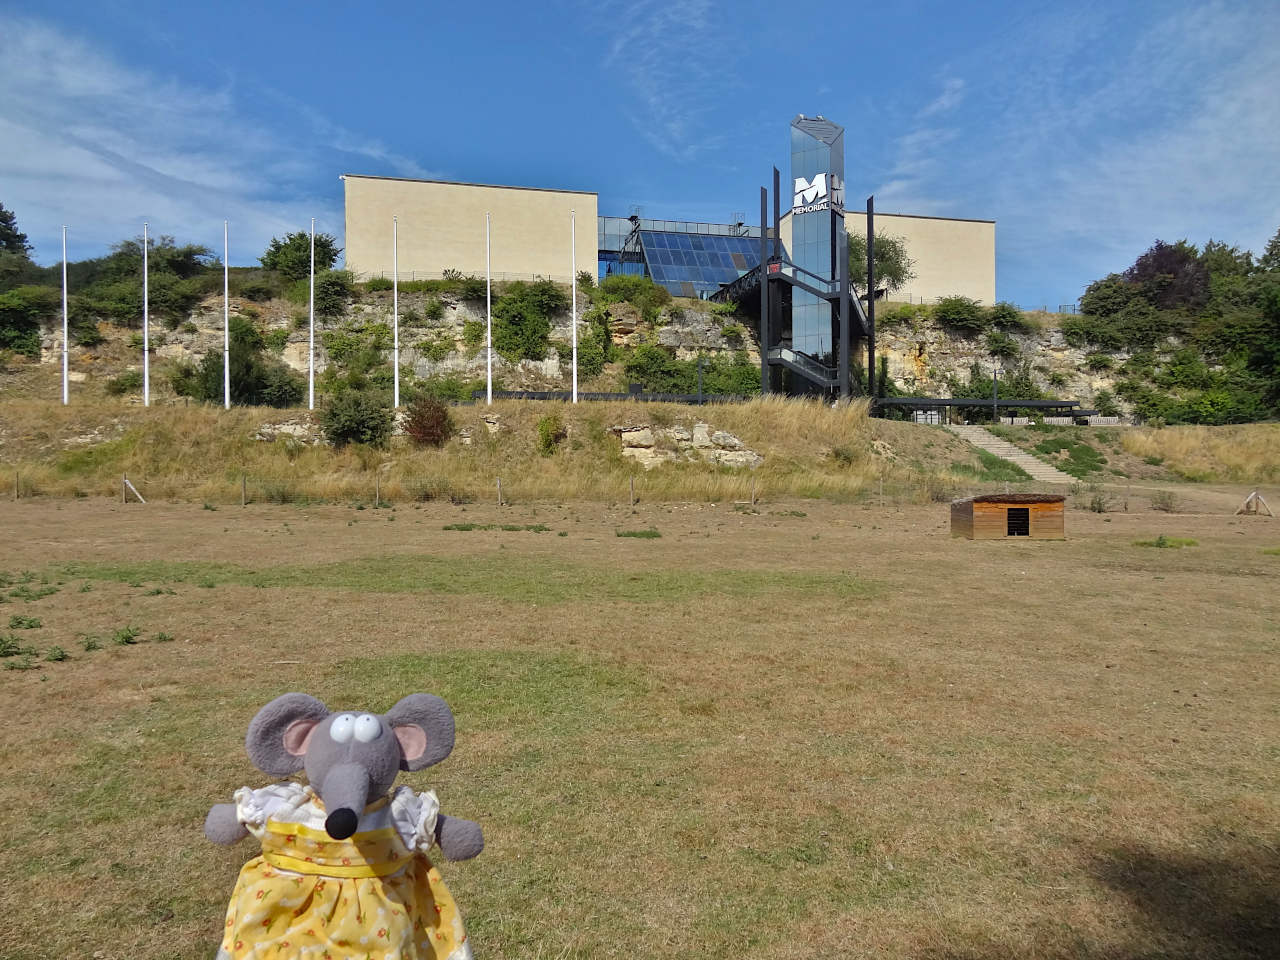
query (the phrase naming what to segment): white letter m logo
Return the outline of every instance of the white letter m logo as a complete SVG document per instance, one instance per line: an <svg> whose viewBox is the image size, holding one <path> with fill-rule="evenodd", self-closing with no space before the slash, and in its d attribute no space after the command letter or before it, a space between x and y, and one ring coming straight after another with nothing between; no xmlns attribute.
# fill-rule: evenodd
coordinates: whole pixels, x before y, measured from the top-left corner
<svg viewBox="0 0 1280 960"><path fill-rule="evenodd" d="M827 192L826 173L820 173L814 176L812 182L808 182L802 177L795 178L793 207L797 207L811 203L820 198L827 198Z"/></svg>

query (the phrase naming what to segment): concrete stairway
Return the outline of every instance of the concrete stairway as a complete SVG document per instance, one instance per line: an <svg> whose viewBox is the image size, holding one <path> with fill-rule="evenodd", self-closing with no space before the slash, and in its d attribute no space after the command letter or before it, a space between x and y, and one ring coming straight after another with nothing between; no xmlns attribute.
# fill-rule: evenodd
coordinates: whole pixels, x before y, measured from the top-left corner
<svg viewBox="0 0 1280 960"><path fill-rule="evenodd" d="M1018 465L1036 481L1042 482L1068 484L1076 482L1075 478L1053 467L1011 443L997 437L981 426L973 425L950 425L946 429L970 443L995 455Z"/></svg>

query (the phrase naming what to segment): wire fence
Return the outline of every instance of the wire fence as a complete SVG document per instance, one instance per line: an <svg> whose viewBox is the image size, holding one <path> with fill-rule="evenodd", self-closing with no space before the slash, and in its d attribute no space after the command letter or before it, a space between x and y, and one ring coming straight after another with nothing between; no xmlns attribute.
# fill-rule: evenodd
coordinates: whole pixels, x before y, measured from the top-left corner
<svg viewBox="0 0 1280 960"><path fill-rule="evenodd" d="M1055 305L1046 304L1013 304L1020 311L1030 313L1039 312L1075 315L1079 313L1078 303L1059 304ZM895 293L884 298L890 302L917 305L935 305L945 297L929 297L907 293Z"/></svg>
<svg viewBox="0 0 1280 960"><path fill-rule="evenodd" d="M568 275L497 272L492 272L488 275L494 283L503 282L548 280L567 285L573 281ZM398 276L400 282L456 279L461 275L456 271L401 270ZM393 280L392 271L363 271L349 267L348 271L356 282L366 282L372 279ZM469 274L479 279L485 279L484 275Z"/></svg>

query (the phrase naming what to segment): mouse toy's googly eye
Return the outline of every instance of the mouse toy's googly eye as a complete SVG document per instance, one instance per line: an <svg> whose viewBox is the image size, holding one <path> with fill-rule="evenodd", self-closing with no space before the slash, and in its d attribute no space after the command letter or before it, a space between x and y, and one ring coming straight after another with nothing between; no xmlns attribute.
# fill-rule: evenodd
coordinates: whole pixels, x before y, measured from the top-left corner
<svg viewBox="0 0 1280 960"><path fill-rule="evenodd" d="M381 731L381 724L377 718L368 714L362 714L354 720L354 735L357 740L364 743L371 742L379 736Z"/></svg>
<svg viewBox="0 0 1280 960"><path fill-rule="evenodd" d="M345 743L351 740L356 722L356 718L349 714L343 714L335 718L330 728L330 736L336 743Z"/></svg>

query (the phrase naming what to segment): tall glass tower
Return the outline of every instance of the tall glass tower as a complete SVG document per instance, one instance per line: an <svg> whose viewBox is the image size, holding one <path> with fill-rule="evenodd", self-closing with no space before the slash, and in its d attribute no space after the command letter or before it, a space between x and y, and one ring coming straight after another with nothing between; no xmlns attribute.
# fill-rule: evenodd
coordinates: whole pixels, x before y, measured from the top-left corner
<svg viewBox="0 0 1280 960"><path fill-rule="evenodd" d="M837 280L838 257L848 256L844 219L844 128L821 117L807 118L800 114L791 124L791 134L793 193L791 259L800 267L829 280ZM835 353L838 348L838 337L831 304L799 289L794 289L792 304L792 349L818 357Z"/></svg>

